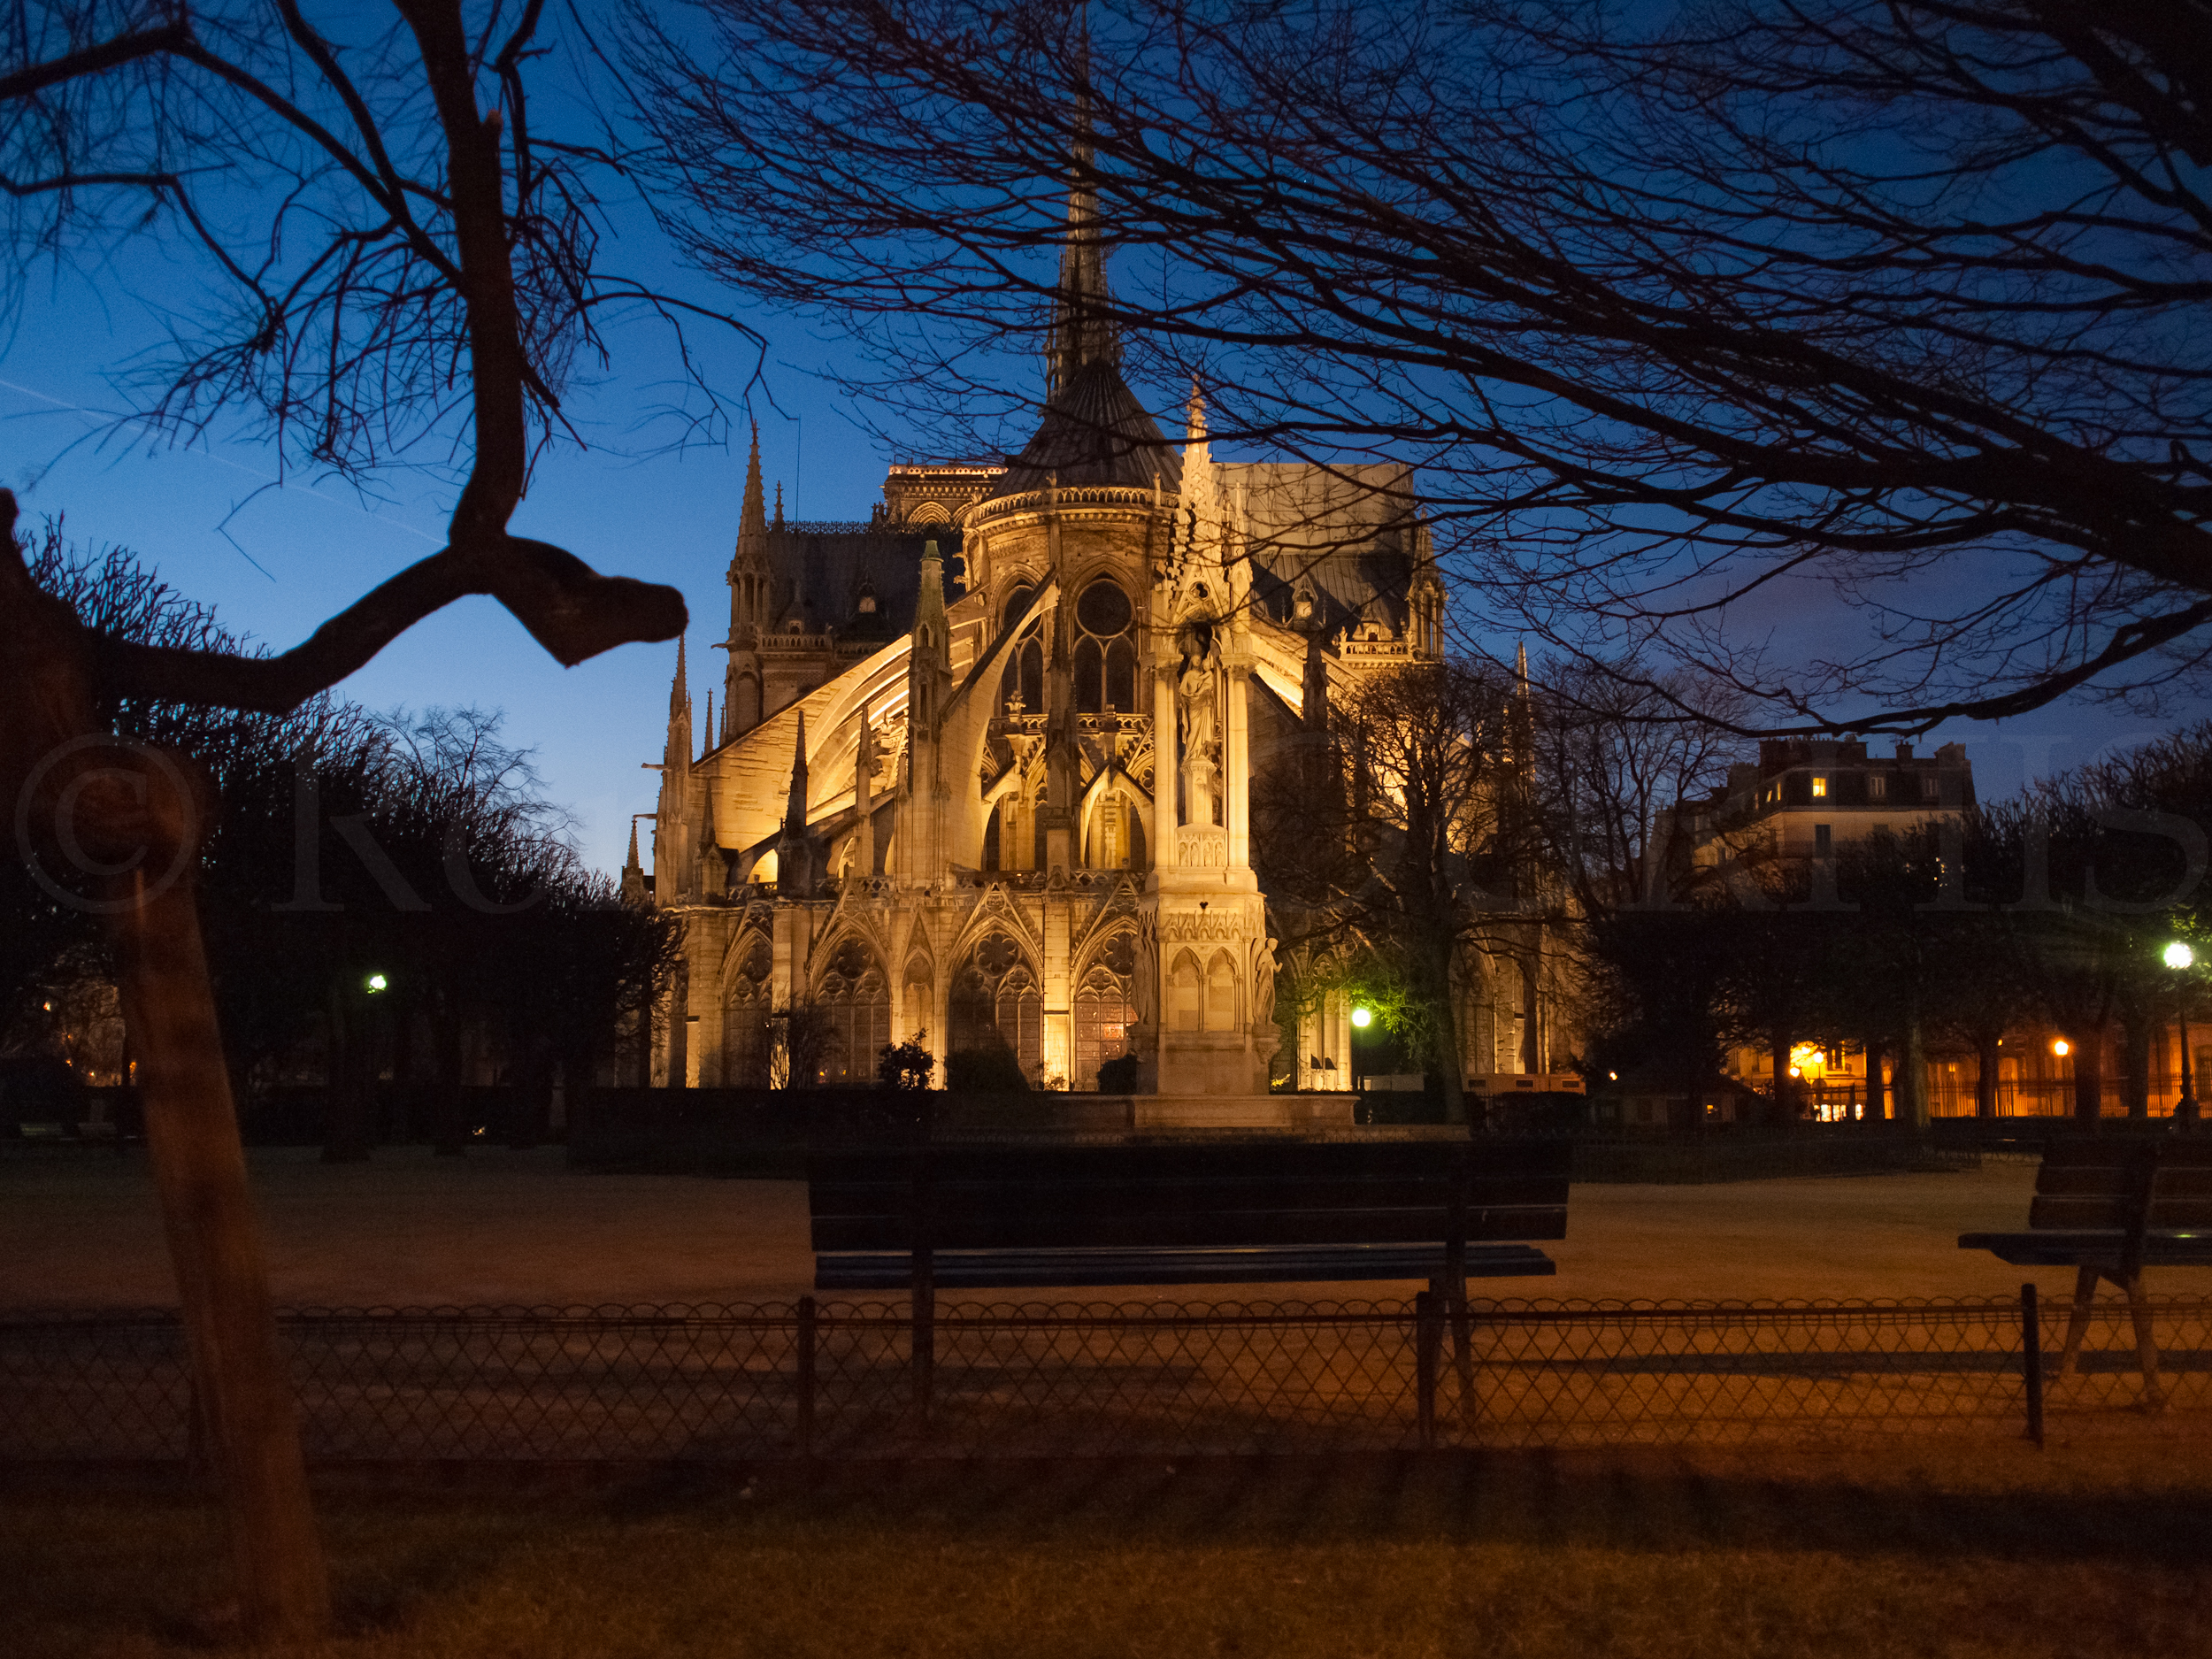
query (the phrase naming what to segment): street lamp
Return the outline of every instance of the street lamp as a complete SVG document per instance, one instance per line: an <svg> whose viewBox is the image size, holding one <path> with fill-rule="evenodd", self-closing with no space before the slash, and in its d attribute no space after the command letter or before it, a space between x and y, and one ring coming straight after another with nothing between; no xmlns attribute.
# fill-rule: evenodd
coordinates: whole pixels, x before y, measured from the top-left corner
<svg viewBox="0 0 2212 1659"><path fill-rule="evenodd" d="M1350 1022L1355 1027L1364 1029L1371 1025L1372 1018L1371 1011L1364 1006L1356 1006L1350 1012Z"/></svg>
<svg viewBox="0 0 2212 1659"><path fill-rule="evenodd" d="M2187 970L2194 964L2193 950L2185 941L2175 941L2167 945L2162 955L2165 964L2177 973L2177 1004L2181 1054L2181 1093L2174 1113L2177 1126L2193 1127L2198 1119L2198 1104L2194 1096L2191 1051L2186 1017Z"/></svg>
<svg viewBox="0 0 2212 1659"><path fill-rule="evenodd" d="M379 972L367 976L365 982L365 990L372 995L384 992L388 987L388 981L386 976Z"/></svg>

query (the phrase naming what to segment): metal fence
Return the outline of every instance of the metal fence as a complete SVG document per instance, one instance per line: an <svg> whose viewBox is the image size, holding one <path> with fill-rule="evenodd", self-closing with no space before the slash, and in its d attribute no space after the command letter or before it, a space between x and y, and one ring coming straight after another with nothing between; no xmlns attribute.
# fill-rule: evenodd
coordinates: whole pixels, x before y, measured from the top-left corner
<svg viewBox="0 0 2212 1659"><path fill-rule="evenodd" d="M573 1310L297 1310L282 1316L311 1460L747 1460L804 1456L1113 1455L1815 1440L1926 1432L2017 1435L2027 1424L2032 1369L2020 1303L2008 1300L1780 1304L1641 1304L1472 1301L1463 1324L1428 1297L1407 1303L949 1306L920 1338L904 1302ZM0 1460L184 1459L195 1454L191 1388L176 1316L151 1311L0 1317ZM2115 1426L2144 1409L2145 1388L2124 1302L2100 1305L2075 1375L2045 1377L2041 1393L2054 1433ZM2212 1410L2212 1301L2155 1299L2166 1414ZM2068 1310L2046 1304L2036 1327L2046 1370L2054 1371Z"/></svg>

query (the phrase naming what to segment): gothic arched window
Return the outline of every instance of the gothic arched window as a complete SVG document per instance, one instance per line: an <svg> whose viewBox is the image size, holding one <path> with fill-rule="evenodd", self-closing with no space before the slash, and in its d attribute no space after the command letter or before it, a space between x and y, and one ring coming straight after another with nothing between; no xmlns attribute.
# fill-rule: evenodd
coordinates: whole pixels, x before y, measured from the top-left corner
<svg viewBox="0 0 2212 1659"><path fill-rule="evenodd" d="M1001 712L1037 714L1044 711L1041 633L1033 621L1010 651L1000 685L999 705Z"/></svg>
<svg viewBox="0 0 2212 1659"><path fill-rule="evenodd" d="M1084 974L1074 1002L1076 1051L1071 1087L1096 1089L1099 1065L1128 1052L1128 1027L1136 1018L1130 992L1134 971L1134 936L1124 932L1110 941Z"/></svg>
<svg viewBox="0 0 2212 1659"><path fill-rule="evenodd" d="M1187 949L1179 954L1169 972L1167 1002L1170 1028L1178 1032L1197 1032L1203 1027L1203 979L1197 960Z"/></svg>
<svg viewBox="0 0 2212 1659"><path fill-rule="evenodd" d="M999 693L998 711L1042 713L1044 706L1041 632L1038 622L1032 618L1008 650ZM1000 631L1002 635L1018 623L1034 594L1033 586L1018 582L1009 592L1000 611Z"/></svg>
<svg viewBox="0 0 2212 1659"><path fill-rule="evenodd" d="M1072 657L1076 707L1079 712L1135 712L1135 650L1133 634L1133 609L1124 591L1112 581L1102 579L1086 588L1075 603L1076 641Z"/></svg>
<svg viewBox="0 0 2212 1659"><path fill-rule="evenodd" d="M1003 1047L1014 1054L1025 1072L1035 1076L1041 1060L1041 994L1020 947L1003 931L995 930L979 941L953 980L949 1012L951 1052Z"/></svg>
<svg viewBox="0 0 2212 1659"><path fill-rule="evenodd" d="M1145 867L1145 835L1138 803L1125 791L1117 787L1109 789L1097 799L1093 810L1084 861L1087 867L1094 869L1141 869Z"/></svg>
<svg viewBox="0 0 2212 1659"><path fill-rule="evenodd" d="M738 952L725 987L721 1072L722 1086L732 1087L766 1087L771 1045L768 1030L771 1004L772 956L768 941L756 933Z"/></svg>
<svg viewBox="0 0 2212 1659"><path fill-rule="evenodd" d="M874 1081L879 1050L891 1041L888 984L867 948L858 939L848 939L837 948L817 990L815 1003L826 1028L815 1081L831 1085L861 1086Z"/></svg>
<svg viewBox="0 0 2212 1659"><path fill-rule="evenodd" d="M1209 966L1205 994L1205 1029L1210 1032L1230 1032L1237 1029L1239 977L1233 960L1226 951L1217 951Z"/></svg>

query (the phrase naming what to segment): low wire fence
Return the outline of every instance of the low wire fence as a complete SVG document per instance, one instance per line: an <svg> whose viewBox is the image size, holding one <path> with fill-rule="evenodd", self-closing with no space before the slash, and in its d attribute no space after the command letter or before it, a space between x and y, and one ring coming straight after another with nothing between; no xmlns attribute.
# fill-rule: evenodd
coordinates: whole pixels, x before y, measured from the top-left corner
<svg viewBox="0 0 2212 1659"><path fill-rule="evenodd" d="M917 1325L903 1302L566 1310L296 1310L282 1316L310 1459L314 1461L750 1460L811 1456L1077 1455L1816 1440L1902 1432L2021 1433L2039 1382L2021 1303L2008 1300L1760 1304L1470 1302L1463 1317L1427 1295L1408 1303L941 1306L933 1325ZM184 1337L173 1312L0 1317L0 1460L182 1460L197 1453ZM2035 1318L2042 1409L2055 1432L2124 1419L2149 1404L2124 1302L2099 1305L2072 1375L2055 1374L2069 1307L2046 1303ZM2160 1397L2169 1417L2212 1409L2212 1301L2154 1298Z"/></svg>

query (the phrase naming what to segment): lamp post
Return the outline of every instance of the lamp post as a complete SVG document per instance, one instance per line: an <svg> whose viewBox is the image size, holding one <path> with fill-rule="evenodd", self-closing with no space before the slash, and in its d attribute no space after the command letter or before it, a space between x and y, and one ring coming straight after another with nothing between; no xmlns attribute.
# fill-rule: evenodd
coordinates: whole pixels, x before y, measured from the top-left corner
<svg viewBox="0 0 2212 1659"><path fill-rule="evenodd" d="M2163 953L2164 964L2177 973L2177 1004L2181 1057L2181 1090L2175 1114L2176 1126L2185 1128L2193 1127L2198 1120L2198 1104L2194 1096L2191 1051L2186 1018L2187 970L2193 966L2193 951L2186 942L2177 941L2168 944Z"/></svg>

